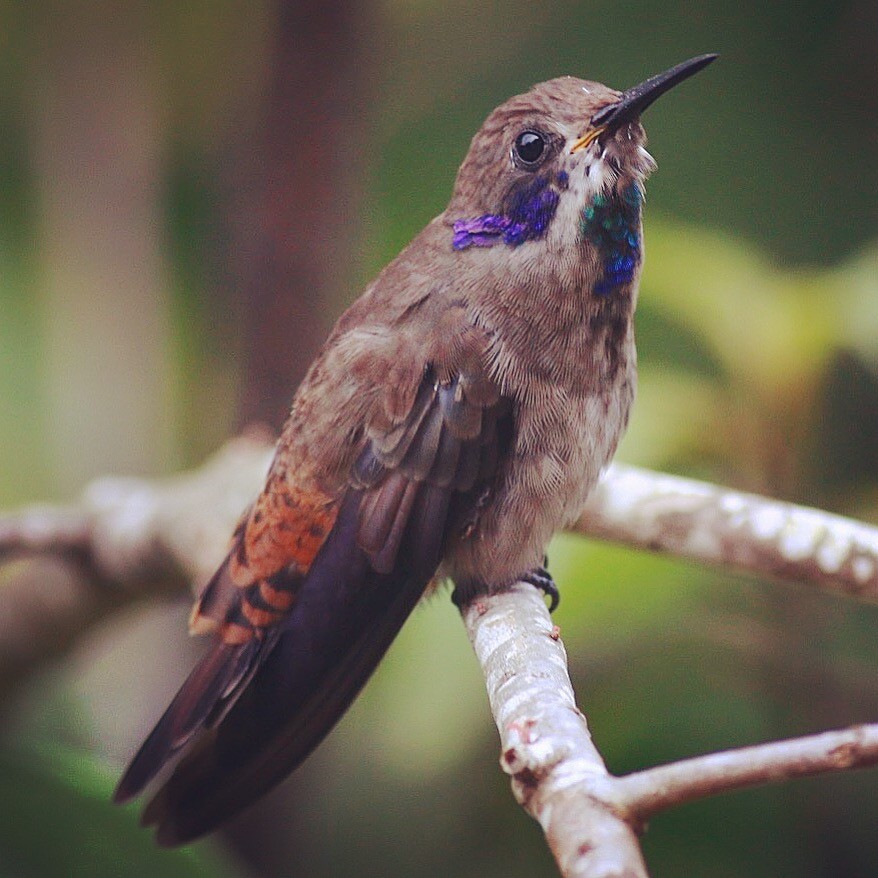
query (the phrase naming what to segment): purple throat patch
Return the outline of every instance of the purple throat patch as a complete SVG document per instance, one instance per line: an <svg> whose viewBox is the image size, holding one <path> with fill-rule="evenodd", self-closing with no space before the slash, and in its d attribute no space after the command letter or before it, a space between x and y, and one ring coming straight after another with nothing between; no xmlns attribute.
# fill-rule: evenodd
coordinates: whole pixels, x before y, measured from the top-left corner
<svg viewBox="0 0 878 878"><path fill-rule="evenodd" d="M453 225L453 238L452 245L455 250L462 250L471 247L490 247L500 242L514 248L529 240L534 240L544 237L555 215L560 197L548 176L540 175L512 194L502 214L485 214L475 218L456 220ZM563 189L567 181L560 176L556 183Z"/></svg>

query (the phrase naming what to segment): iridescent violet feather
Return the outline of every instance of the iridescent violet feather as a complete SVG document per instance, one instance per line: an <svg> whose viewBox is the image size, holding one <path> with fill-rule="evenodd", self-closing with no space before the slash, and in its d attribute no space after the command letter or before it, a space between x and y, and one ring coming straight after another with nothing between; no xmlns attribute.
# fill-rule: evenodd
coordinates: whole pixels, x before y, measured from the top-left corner
<svg viewBox="0 0 878 878"><path fill-rule="evenodd" d="M455 221L453 225L454 234L452 245L455 250L462 250L471 246L488 247L500 242L514 248L529 240L540 239L545 235L556 212L560 196L547 176L541 175L514 193L504 214L486 214L476 218ZM563 174L564 179L557 182L563 187L567 184L567 175Z"/></svg>

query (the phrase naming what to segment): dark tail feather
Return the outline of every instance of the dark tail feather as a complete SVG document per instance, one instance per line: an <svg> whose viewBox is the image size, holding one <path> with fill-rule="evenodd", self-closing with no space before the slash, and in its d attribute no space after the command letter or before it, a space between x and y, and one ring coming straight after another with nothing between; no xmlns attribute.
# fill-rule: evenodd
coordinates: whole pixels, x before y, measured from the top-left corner
<svg viewBox="0 0 878 878"><path fill-rule="evenodd" d="M307 757L343 714L367 680L421 596L438 565L448 511L450 491L423 485L416 500L394 571L383 575L375 572L357 541L357 515L362 494L352 491L345 500L334 527L303 584L295 606L274 647L223 721L193 747L144 813L144 822L158 824L158 841L167 846L185 843L211 830L279 782Z"/></svg>
<svg viewBox="0 0 878 878"><path fill-rule="evenodd" d="M259 646L253 641L242 645L233 645L217 642L195 667L163 715L130 764L115 790L113 802L123 804L137 795L210 718L217 705L245 676L253 661L253 651Z"/></svg>

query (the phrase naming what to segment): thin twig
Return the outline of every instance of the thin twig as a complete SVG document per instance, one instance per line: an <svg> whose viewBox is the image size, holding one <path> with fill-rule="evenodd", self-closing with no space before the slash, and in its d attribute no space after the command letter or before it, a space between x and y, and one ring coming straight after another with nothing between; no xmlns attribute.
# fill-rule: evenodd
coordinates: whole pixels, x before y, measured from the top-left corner
<svg viewBox="0 0 878 878"><path fill-rule="evenodd" d="M728 791L824 773L878 765L878 724L869 724L808 736L735 749L683 760L630 774L615 781L615 791L624 808L639 822L643 823L656 813L685 803Z"/></svg>

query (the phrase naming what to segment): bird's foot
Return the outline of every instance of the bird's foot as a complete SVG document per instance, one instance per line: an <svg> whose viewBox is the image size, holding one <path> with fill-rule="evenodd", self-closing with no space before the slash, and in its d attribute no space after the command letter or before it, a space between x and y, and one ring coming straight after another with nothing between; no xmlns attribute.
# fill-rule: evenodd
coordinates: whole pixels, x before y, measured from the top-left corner
<svg viewBox="0 0 878 878"><path fill-rule="evenodd" d="M556 609L560 602L560 592L549 571L543 566L534 569L523 576L521 580L534 586L544 592L550 599L549 612L552 613Z"/></svg>

